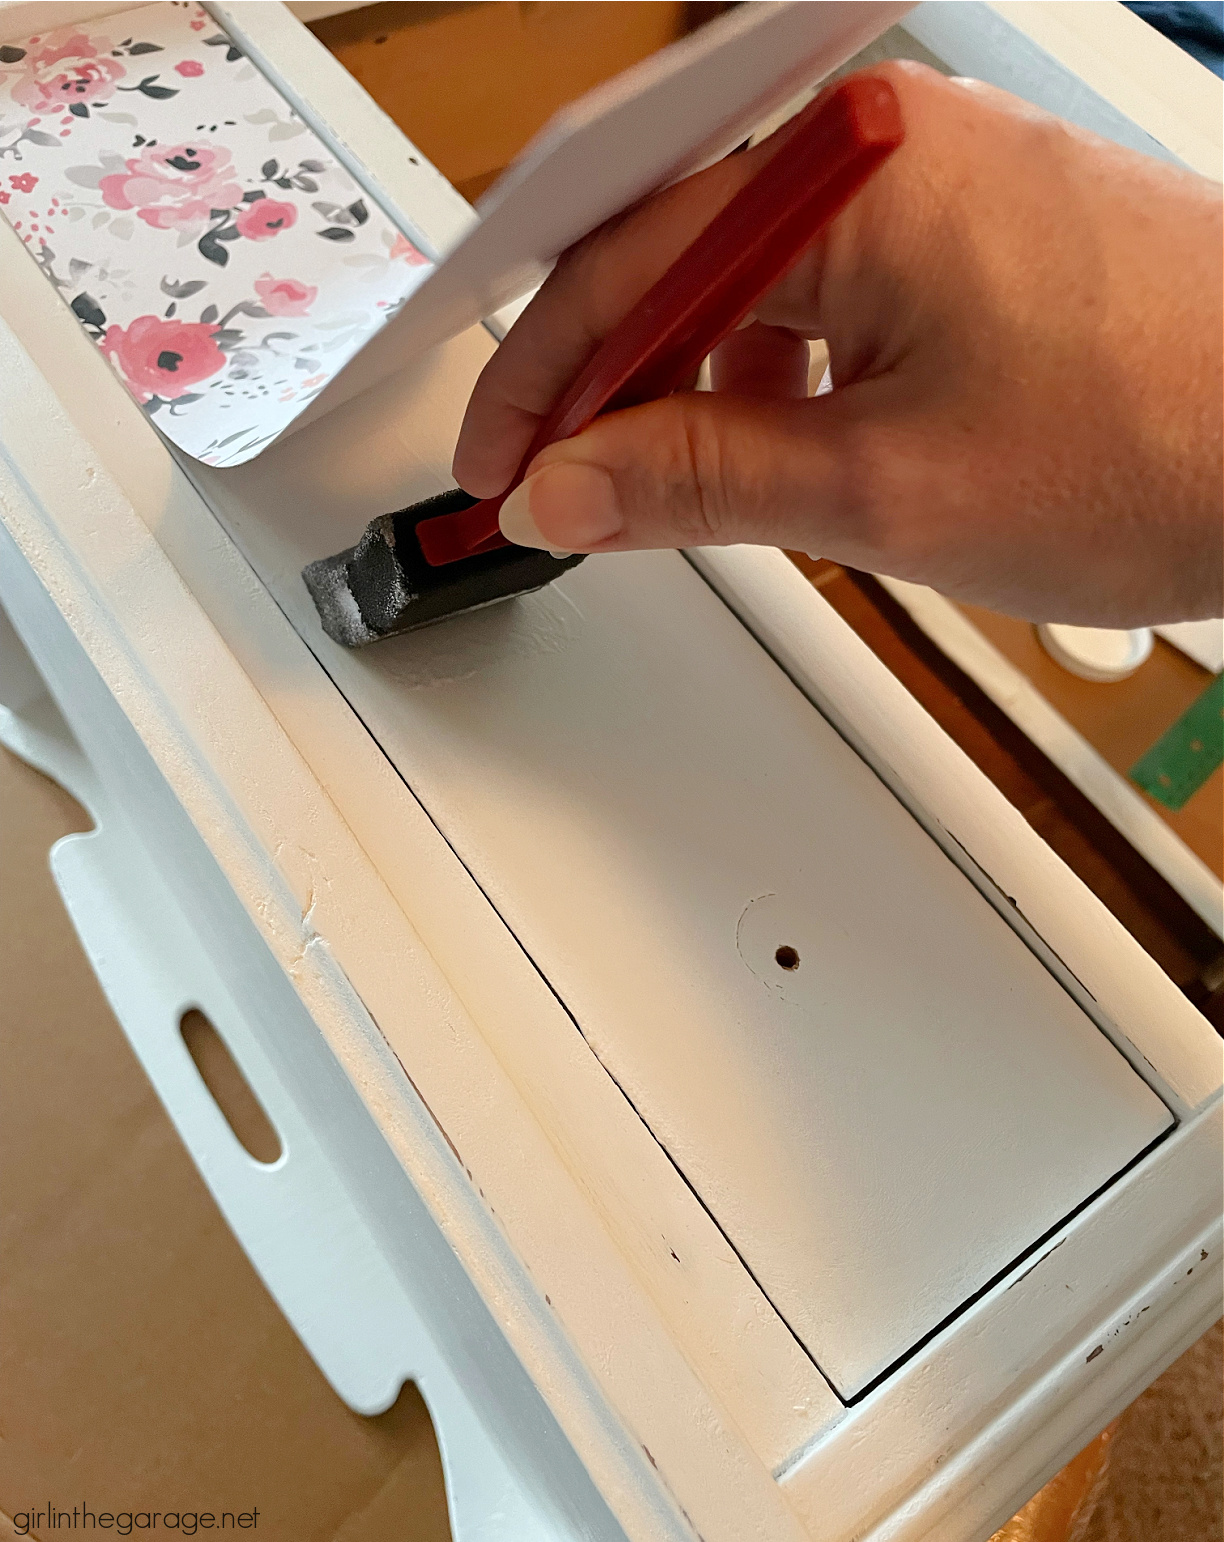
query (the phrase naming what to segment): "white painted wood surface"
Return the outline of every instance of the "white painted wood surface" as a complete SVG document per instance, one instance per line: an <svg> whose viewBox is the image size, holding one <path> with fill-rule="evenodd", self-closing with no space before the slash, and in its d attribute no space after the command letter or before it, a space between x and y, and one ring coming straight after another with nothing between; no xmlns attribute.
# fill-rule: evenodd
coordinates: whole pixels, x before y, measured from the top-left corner
<svg viewBox="0 0 1224 1542"><path fill-rule="evenodd" d="M498 1345L473 1329L474 1302L402 1229L403 1203L357 1135L373 1133L387 1142L471 1277L477 1322L493 1313L568 1438L631 1537L686 1535L682 1503L708 1536L788 1535L787 1509L769 1476L811 1429L830 1426L842 1408L774 1315L766 1309L732 1253L582 1044L575 1046L570 1021L45 283L13 242L0 284L6 316L29 322L26 339L62 357L58 388L71 404L71 419L4 329L0 413L9 434L0 503L25 559L72 619L109 688L206 844L205 861L159 834L170 867L201 917L222 874L372 1114L368 1131L337 1126L337 1138L353 1144L353 1194L381 1211L383 1244L410 1281L421 1270L447 1354L469 1383L481 1388L487 1417L551 1485L570 1487L565 1459L550 1451L541 1414L499 1362ZM215 924L224 959L245 972L252 947L230 918ZM158 789L115 768L130 797L157 805ZM322 760L311 770L283 728L305 731Z"/></svg>
<svg viewBox="0 0 1224 1542"><path fill-rule="evenodd" d="M610 1112L582 1057L558 1052L546 1005L514 963L521 958L411 798L344 706L39 276L7 261L0 292L90 439L81 442L43 383L8 343L0 372L7 463L3 515L104 676L338 1056L601 1489L631 1535L662 1535L653 1467L614 1437L601 1403L627 1421L707 1536L782 1535L792 1506L822 1538L858 1536L868 1516L909 1516L898 1535L920 1536L931 1513L956 1512L957 1537L982 1534L1054 1457L1110 1415L1114 1398L1157 1370L1218 1307L1217 1281L1200 1269L1088 1366L1076 1347L1199 1234L1211 1248L1218 1137L1218 1049L1209 1029L1000 799L809 589L824 689L918 788L942 796L941 816L1032 915L1045 895L1053 936L1089 985L1112 979L1125 1033L1140 1041L1157 1005L1166 1042L1152 1052L1192 1125L1080 1216L1036 1272L1000 1285L848 1415L833 1401L754 1374L770 1344L767 1315L733 1306L740 1288L693 1225L723 1296L704 1277L703 1253L676 1265L644 1219L668 1187ZM357 989L464 1164L422 1160L420 1130L400 1112L416 1091L371 1060L343 979ZM777 1459L789 1506L764 1524L761 1492L725 1410L739 1405L738 1427L762 1455L791 1422L813 1432ZM965 1457L938 1492L926 1497L926 1476L954 1450ZM421 977L409 916L446 975ZM477 1035L447 999L446 977L481 1017ZM499 1218L493 1234L464 1217L488 1204ZM693 1398L702 1384L718 1397L696 1424ZM495 1235L531 1270L507 1273ZM580 1187L557 1186L557 1155ZM282 886L298 894L296 915L282 911ZM1053 1405L1065 1407L1058 1427L1040 1435ZM141 535L130 495L160 543ZM311 946L302 947L300 917L309 911ZM854 1459L836 1436L852 1427ZM364 878L375 851L381 883ZM505 1409L501 1381L486 1390Z"/></svg>
<svg viewBox="0 0 1224 1542"><path fill-rule="evenodd" d="M415 1289L398 1274L352 1195L351 1154L336 1160L337 1115L347 1089L336 1088L319 1118L320 1077L303 1097L300 1071L284 1053L291 1036L296 1059L313 1037L290 990L273 1007L280 1021L297 1019L296 1032L270 1044L253 1017L274 1004L260 999L249 976L235 984L213 957L190 893L157 857L158 832L144 801L115 793L80 748L0 609L0 743L64 787L89 812L95 828L60 839L50 851L51 870L75 929L123 1029L230 1227L320 1369L347 1404L364 1415L382 1412L394 1402L405 1379L416 1383L437 1431L454 1542L559 1542L574 1535L570 1523L513 1463L426 1325ZM178 1026L191 1007L205 1010L276 1129L282 1150L274 1163L260 1163L243 1150L192 1062ZM87 679L90 666L43 594L22 585L6 535L0 534L9 580L8 601L37 634L44 665L54 677L68 669ZM95 688L91 726L126 742L128 764L146 756L120 711Z"/></svg>
<svg viewBox="0 0 1224 1542"><path fill-rule="evenodd" d="M570 1014L577 1028L717 1222L770 1301L843 1397L854 1396L1168 1128L1172 1117L1002 919L745 632L678 554L594 558L538 595L358 652L325 639L299 575L305 561L356 540L371 507L395 507L446 486L446 456L490 340L479 329L315 425L310 434L229 472L187 468L257 572ZM778 946L795 946L801 962L792 975L774 961Z"/></svg>
<svg viewBox="0 0 1224 1542"><path fill-rule="evenodd" d="M233 977L297 993L320 1037L286 1028L282 1051L311 1107L344 1108L333 1153L384 1250L512 1469L579 1535L609 1535L608 1511L628 1536L895 1538L981 1539L1219 1312L1219 1041L1164 977L785 562L772 553L701 553L699 568L790 677L900 796L999 910L1013 899L1029 943L1175 1110L1181 1128L852 1408L833 1396L579 1036L522 949L15 241L0 239L0 515L16 544L0 566L0 589L46 595L89 665L61 666L57 690L96 741L114 785L150 808ZM80 686L91 668L147 751L148 765L126 752ZM296 88L326 98L333 66L307 60Z"/></svg>
<svg viewBox="0 0 1224 1542"><path fill-rule="evenodd" d="M1108 10L1101 10L1101 0L995 0L990 6L1015 38L1029 38L1052 61L1056 61L1187 166L1218 181L1224 173L1221 152L1221 120L1224 113L1224 83L1212 71L1123 5L1107 0Z"/></svg>
<svg viewBox="0 0 1224 1542"><path fill-rule="evenodd" d="M903 28L954 72L985 80L1106 137L1142 152L1180 161L1217 181L1221 175L1220 115L1224 109L1224 84L1201 64L1115 0L925 0L904 19Z"/></svg>
<svg viewBox="0 0 1224 1542"><path fill-rule="evenodd" d="M795 1395L785 1383L758 1383L760 1313L739 1316L717 1344L702 1338L720 1311L685 1256L677 1313L668 1312L663 1252L640 1221L666 1185L618 1134L579 1058L555 1056L543 1016L504 948L398 779L320 681L305 649L190 491L70 320L57 337L55 297L33 288L15 297L31 341L70 363L59 387L96 439L71 452L75 432L11 345L2 356L0 409L21 433L7 444L3 512L194 821L420 1191L630 1535L663 1535L658 1509L642 1511L655 1468L629 1472L597 1399L629 1416L673 1492L694 1500L710 1489L707 1536L746 1536L757 1495L726 1424L693 1421L693 1400L668 1339L725 1395L757 1451ZM1218 1259L1219 1049L1207 1027L1051 855L876 662L796 576L815 624L815 683L832 713L847 712L910 789L928 793L946 824L1040 920L1043 896L1052 934L1092 988L1111 980L1126 1029L1139 1041L1156 1005L1165 1042L1146 1046L1200 1116L1075 1220L1030 1274L1027 1263L848 1414L808 1398L794 1413L813 1433L776 1466L790 1505L819 1538L859 1537L872 1516L893 1536L919 1537L944 1516L940 1537L980 1537L1218 1313L1218 1280L1189 1255L1204 1245ZM474 1041L434 986L408 987L416 945L396 931L411 914L525 1097L517 1115ZM536 1120L596 1204L614 1251L603 1253L529 1132ZM421 1129L402 1115L419 1087L472 1178L443 1154L422 1163ZM415 1087L378 1068L341 977L358 988ZM598 1377L595 1403L555 1338L540 1331L545 1319L559 1325ZM132 521L126 484L192 590ZM278 896L287 883L311 918L308 948ZM634 1304L639 1279L668 1322L661 1340ZM751 570L720 575L727 591L750 613ZM498 1215L494 1234L463 1219L478 1192ZM276 747L286 733L305 749L322 783L302 782L304 762ZM509 1239L531 1275L506 1273L493 1237ZM611 1188L591 1156L608 1143L617 1162ZM783 604L770 650L785 658L789 618ZM368 855L377 849L383 890L360 877ZM1101 1325L1113 1322L1106 1351L1088 1361ZM176 623L169 634L150 621L168 603ZM360 927L336 894L361 895ZM1147 1291L1148 1313L1131 1317L1127 1302ZM485 1390L505 1410L505 1376ZM673 1390L687 1412L667 1428ZM780 1511L760 1535L786 1534ZM708 1435L720 1455L702 1471ZM787 670L803 678L802 645ZM618 1277L617 1253L633 1270Z"/></svg>

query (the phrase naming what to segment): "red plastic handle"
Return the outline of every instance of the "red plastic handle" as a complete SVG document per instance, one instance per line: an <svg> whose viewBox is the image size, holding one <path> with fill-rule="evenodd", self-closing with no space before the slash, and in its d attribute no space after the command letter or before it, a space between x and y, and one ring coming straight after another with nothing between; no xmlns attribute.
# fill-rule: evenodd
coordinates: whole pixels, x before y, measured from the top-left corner
<svg viewBox="0 0 1224 1542"><path fill-rule="evenodd" d="M540 426L509 488L463 511L422 521L415 529L429 565L439 566L509 544L501 534L497 518L503 500L522 480L531 461L545 446L580 433L598 414L661 398L688 379L712 349L740 323L763 293L773 286L902 142L904 133L899 102L891 84L871 76L851 77L805 109L779 136L778 150L755 177L741 189L604 340Z"/></svg>

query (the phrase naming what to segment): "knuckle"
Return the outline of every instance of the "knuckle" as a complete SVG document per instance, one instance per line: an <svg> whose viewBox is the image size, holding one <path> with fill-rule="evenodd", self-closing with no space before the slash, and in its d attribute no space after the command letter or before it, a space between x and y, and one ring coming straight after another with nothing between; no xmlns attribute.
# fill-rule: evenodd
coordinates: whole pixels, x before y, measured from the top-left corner
<svg viewBox="0 0 1224 1542"><path fill-rule="evenodd" d="M731 500L728 486L726 445L715 414L698 409L704 404L688 400L678 400L675 404L678 416L677 433L672 436L673 451L668 502L676 529L690 544L717 544L731 523Z"/></svg>
<svg viewBox="0 0 1224 1542"><path fill-rule="evenodd" d="M695 410L686 396L678 396L616 412L597 420L573 445L572 455L605 466L612 474L627 523L626 536L649 544L686 545L714 544L726 538L730 501L726 488L724 439L702 410ZM566 447L554 447L540 457L570 458Z"/></svg>

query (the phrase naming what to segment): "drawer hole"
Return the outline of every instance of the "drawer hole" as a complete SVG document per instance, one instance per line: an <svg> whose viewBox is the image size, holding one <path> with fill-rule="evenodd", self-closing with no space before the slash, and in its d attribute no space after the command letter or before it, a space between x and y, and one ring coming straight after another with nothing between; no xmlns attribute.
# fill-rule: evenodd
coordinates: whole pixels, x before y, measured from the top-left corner
<svg viewBox="0 0 1224 1542"><path fill-rule="evenodd" d="M796 949L789 945L783 945L778 947L774 955L776 963L783 969L789 972L797 970L800 963L800 958Z"/></svg>
<svg viewBox="0 0 1224 1542"><path fill-rule="evenodd" d="M251 1157L262 1164L269 1165L277 1161L283 1149L278 1133L218 1032L202 1011L192 1007L180 1019L180 1032L197 1070L236 1138Z"/></svg>

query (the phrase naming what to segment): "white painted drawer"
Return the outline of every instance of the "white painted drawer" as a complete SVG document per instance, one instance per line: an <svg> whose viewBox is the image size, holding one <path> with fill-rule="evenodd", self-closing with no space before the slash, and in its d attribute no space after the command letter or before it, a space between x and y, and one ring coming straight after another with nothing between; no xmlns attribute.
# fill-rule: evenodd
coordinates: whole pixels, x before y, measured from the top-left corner
<svg viewBox="0 0 1224 1542"><path fill-rule="evenodd" d="M460 411L490 338L469 332L238 472L210 473L170 456L7 230L0 230L0 509L24 583L41 584L189 826L222 885L303 1006L437 1232L465 1272L430 1287L430 1326L511 1469L528 1473L560 1535L971 1539L985 1534L1219 1310L1218 1259L1219 1044L1201 1018L778 554L748 551L592 560L546 595L352 655L320 633L298 574L303 561L345 545L371 514L441 486ZM406 142L278 5L218 7L292 98L315 104L365 180L446 246L463 220L430 173L405 169ZM376 1163L348 1174L354 1209L377 1223L397 1277L411 1285L413 1264ZM526 1376L507 1370L486 1330L493 1323ZM114 753L113 793L139 805ZM800 955L793 975L772 958L779 945ZM567 1441L586 1476L556 1458Z"/></svg>
<svg viewBox="0 0 1224 1542"><path fill-rule="evenodd" d="M1173 1116L1017 934L767 655L679 554L594 558L538 595L352 653L324 638L298 574L306 560L356 540L371 507L394 508L447 486L445 463L474 375L493 344L474 332L401 380L375 389L242 469L191 473L300 633L564 1006L574 1025L721 1229L767 1298L842 1398L853 1398L1170 1128ZM779 947L794 947L800 964L790 973L774 959Z"/></svg>

